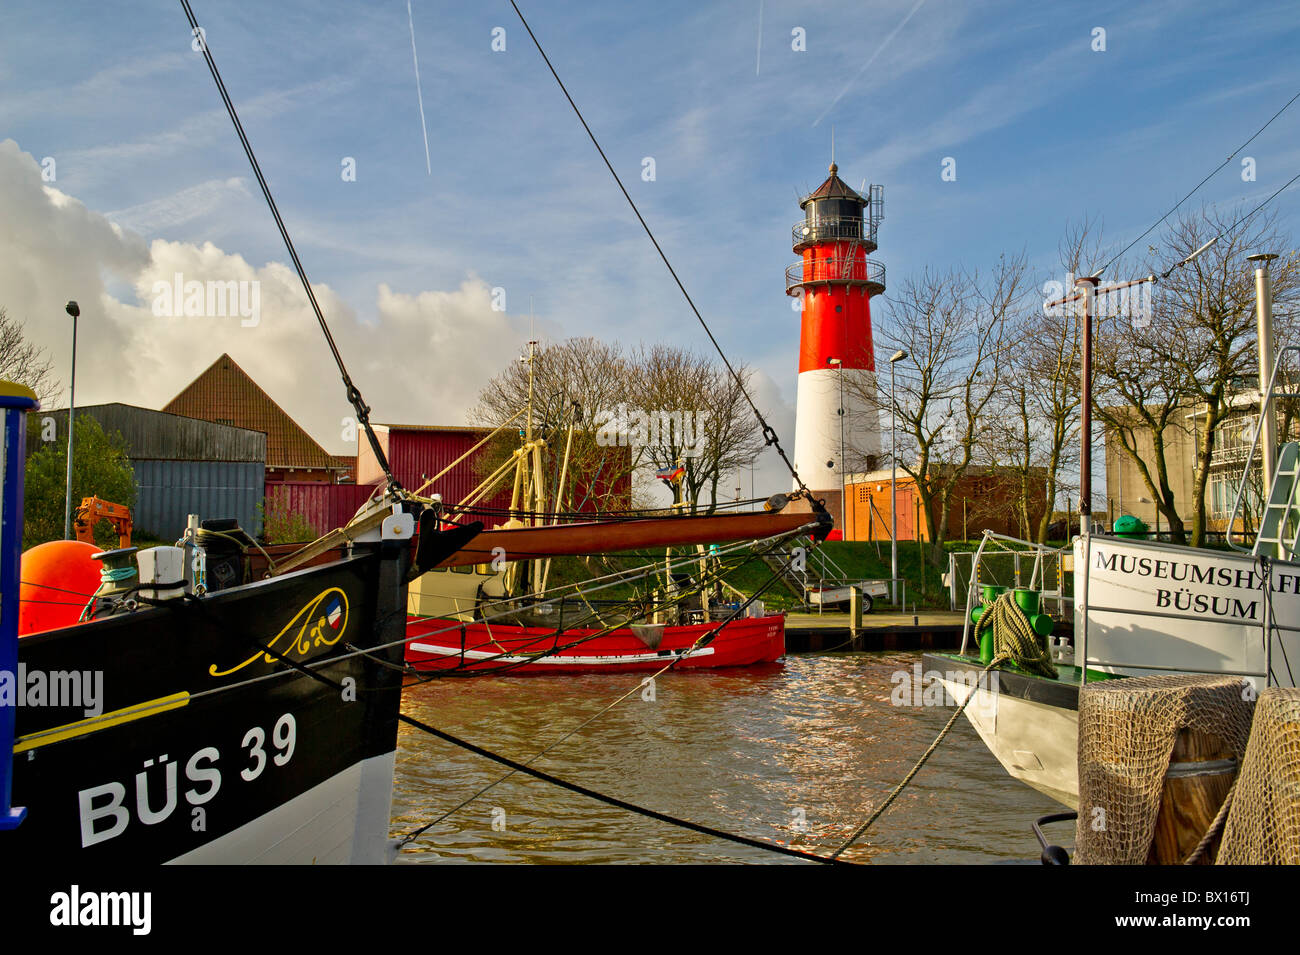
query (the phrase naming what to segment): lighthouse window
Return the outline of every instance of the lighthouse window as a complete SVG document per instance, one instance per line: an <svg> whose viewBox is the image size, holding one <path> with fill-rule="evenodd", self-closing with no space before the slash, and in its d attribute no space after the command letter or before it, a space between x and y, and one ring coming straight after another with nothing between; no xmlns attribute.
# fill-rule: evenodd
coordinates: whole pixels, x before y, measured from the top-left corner
<svg viewBox="0 0 1300 955"><path fill-rule="evenodd" d="M842 312L842 306L837 305L835 309L836 312Z"/></svg>

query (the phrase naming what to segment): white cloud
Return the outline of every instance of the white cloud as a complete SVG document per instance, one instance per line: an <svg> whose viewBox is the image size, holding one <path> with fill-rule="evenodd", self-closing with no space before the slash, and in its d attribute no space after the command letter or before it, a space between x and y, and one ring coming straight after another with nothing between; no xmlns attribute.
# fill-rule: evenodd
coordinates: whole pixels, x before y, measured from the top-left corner
<svg viewBox="0 0 1300 955"><path fill-rule="evenodd" d="M118 401L157 409L225 351L327 449L341 454L354 448L341 440L340 419L351 413L337 369L295 272L278 261L257 266L214 245L144 239L64 193L44 185L36 161L10 140L0 142L0 215L7 227L0 236L0 305L28 324L28 335L66 370L70 357L71 324L62 307L72 297L83 306L78 326L78 404ZM363 324L353 307L325 283L313 288L353 379L373 409L373 420L458 424L488 378L518 354L528 330L526 319L493 310L489 285L472 275L452 291L395 292L383 283L375 290L377 323ZM174 283L178 274L183 282L258 282L260 316L255 326L238 315L177 317L155 314L156 283ZM105 284L114 276L135 294L111 293ZM150 213L157 219L168 208L166 199ZM185 191L206 195L211 182Z"/></svg>
<svg viewBox="0 0 1300 955"><path fill-rule="evenodd" d="M246 180L238 177L212 180L182 189L169 196L107 213L106 217L126 229L146 234L168 229L204 216L223 208L230 202L251 197Z"/></svg>

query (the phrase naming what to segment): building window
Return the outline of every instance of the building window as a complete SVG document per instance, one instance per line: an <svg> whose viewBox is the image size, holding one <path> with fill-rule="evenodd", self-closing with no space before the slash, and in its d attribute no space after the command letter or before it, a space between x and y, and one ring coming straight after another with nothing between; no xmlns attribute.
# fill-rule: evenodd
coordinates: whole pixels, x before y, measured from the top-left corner
<svg viewBox="0 0 1300 955"><path fill-rule="evenodd" d="M1232 472L1217 472L1210 475L1210 500L1209 504L1210 516L1217 519L1226 519L1231 515L1240 483L1240 475ZM1259 514L1261 507L1260 495L1253 481L1247 488L1243 498L1242 508L1246 514Z"/></svg>

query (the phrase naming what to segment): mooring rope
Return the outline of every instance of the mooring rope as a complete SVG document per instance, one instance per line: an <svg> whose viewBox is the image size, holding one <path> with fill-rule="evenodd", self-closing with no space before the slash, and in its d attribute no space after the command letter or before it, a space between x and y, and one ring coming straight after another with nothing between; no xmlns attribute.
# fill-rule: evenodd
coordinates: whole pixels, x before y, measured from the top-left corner
<svg viewBox="0 0 1300 955"><path fill-rule="evenodd" d="M697 648L707 645L722 629L735 620L764 592L776 582L777 574L773 573L766 582L725 620L717 627L701 635L685 653L673 659L648 678L644 678L583 722L525 761L525 765L531 764L614 708L643 687L668 671ZM513 770L482 788L432 821L407 834L398 845L399 850L420 835L477 799L495 786L515 775Z"/></svg>
<svg viewBox="0 0 1300 955"><path fill-rule="evenodd" d="M894 788L881 806L838 847L830 854L829 859L836 859L851 846L882 816L930 758L948 734L977 692L984 676L995 667L1011 659L1009 655L1003 654L994 658L980 673L967 697L956 710L933 742L905 777Z"/></svg>
<svg viewBox="0 0 1300 955"><path fill-rule="evenodd" d="M999 596L980 618L975 631L977 641L981 630L992 627L994 636L994 657L980 672L970 693L953 714L933 742L901 782L896 785L882 805L842 844L830 855L835 859L860 838L889 807L918 773L949 733L980 687L986 674L1003 663L1011 663L1031 673L1056 679L1057 671L1022 608L1016 603L1012 591Z"/></svg>
<svg viewBox="0 0 1300 955"><path fill-rule="evenodd" d="M1199 842L1182 864L1187 865L1193 865L1197 863L1217 835L1226 820L1240 775L1233 780L1233 781L1216 816Z"/></svg>
<svg viewBox="0 0 1300 955"><path fill-rule="evenodd" d="M692 831L734 843L823 864L845 864L836 859L718 829L639 805L542 771L462 739L399 711L397 719L443 741L507 767L515 771L566 790L621 809ZM343 685L295 661L273 648L254 639L252 645L290 667L340 692L345 689Z"/></svg>
<svg viewBox="0 0 1300 955"><path fill-rule="evenodd" d="M1024 611L1015 600L1014 592L1009 591L1003 593L987 608L975 627L975 637L978 642L981 631L992 627L994 638L994 654L1005 655L1012 663L1030 673L1052 679L1059 675L1048 652L1033 629Z"/></svg>

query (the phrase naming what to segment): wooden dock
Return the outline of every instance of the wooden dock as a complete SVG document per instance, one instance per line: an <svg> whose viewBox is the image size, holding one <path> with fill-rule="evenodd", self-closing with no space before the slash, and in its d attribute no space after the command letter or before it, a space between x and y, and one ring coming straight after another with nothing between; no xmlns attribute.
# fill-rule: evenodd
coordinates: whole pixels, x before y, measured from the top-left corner
<svg viewBox="0 0 1300 955"><path fill-rule="evenodd" d="M882 610L863 615L862 626L855 641L850 630L850 615L846 613L789 613L786 618L786 645L789 652L822 652L832 650L924 650L955 649L959 647L963 628L962 612L940 611L901 612Z"/></svg>

